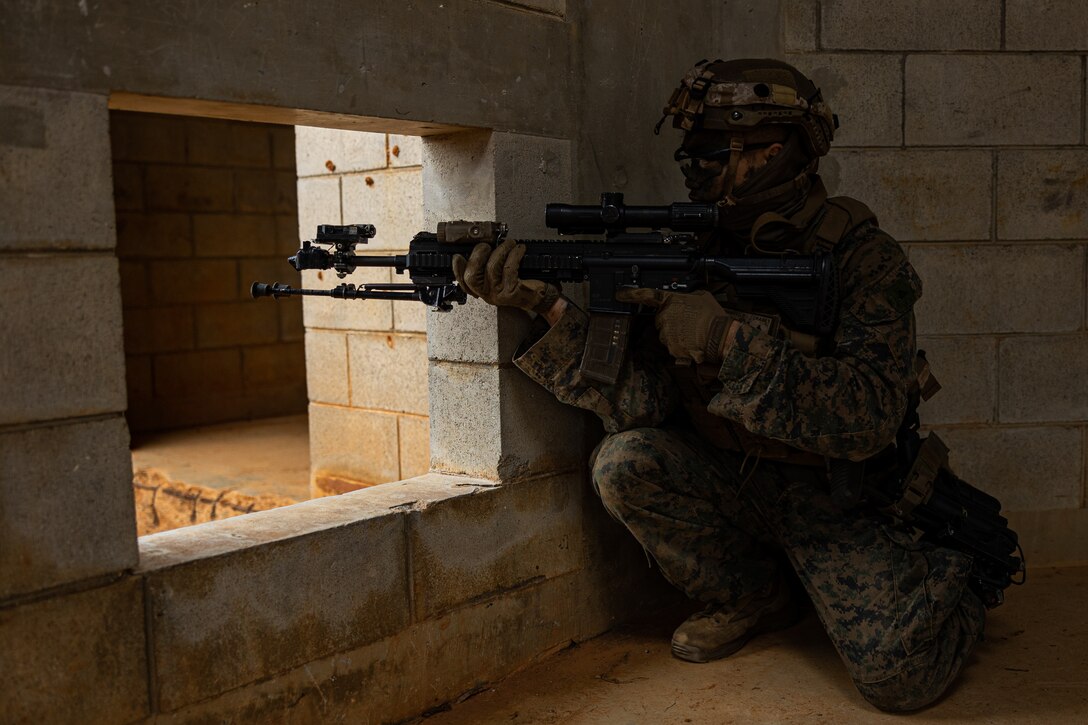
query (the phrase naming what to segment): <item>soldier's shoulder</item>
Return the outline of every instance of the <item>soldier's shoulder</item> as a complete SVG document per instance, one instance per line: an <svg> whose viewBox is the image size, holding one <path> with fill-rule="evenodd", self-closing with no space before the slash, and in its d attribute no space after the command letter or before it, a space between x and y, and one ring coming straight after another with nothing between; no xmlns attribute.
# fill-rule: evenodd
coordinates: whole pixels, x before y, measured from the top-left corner
<svg viewBox="0 0 1088 725"><path fill-rule="evenodd" d="M845 235L835 250L839 271L841 290L845 301L850 299L868 310L867 317L875 319L894 319L909 311L922 294L922 283L909 261L903 248L892 236L878 226L874 219L860 224Z"/></svg>

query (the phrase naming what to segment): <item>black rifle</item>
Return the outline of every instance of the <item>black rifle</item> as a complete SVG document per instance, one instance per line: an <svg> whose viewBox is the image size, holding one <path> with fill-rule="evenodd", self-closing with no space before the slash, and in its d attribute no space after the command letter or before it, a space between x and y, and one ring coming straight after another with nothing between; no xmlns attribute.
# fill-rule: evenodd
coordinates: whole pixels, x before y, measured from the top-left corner
<svg viewBox="0 0 1088 725"><path fill-rule="evenodd" d="M615 300L618 289L644 287L688 293L722 281L732 284L739 299L773 304L793 330L818 337L834 331L837 309L837 286L834 266L829 254L731 258L708 256L701 250L700 235L713 231L717 223L717 208L714 204L676 203L666 206L626 206L622 194L602 194L601 206L547 205L546 224L563 235L604 235L604 239L521 239L528 249L518 270L521 278L563 283L589 282L590 331L580 370L590 379L614 383L623 361L631 316L638 306ZM407 254L387 256L356 255L356 247L374 236L376 230L372 225L319 226L314 241L306 241L289 261L296 270L335 270L341 279L359 267L391 267L410 276L411 283L353 285L345 282L329 290L298 289L282 284L252 284L251 296L319 295L345 299L419 300L442 312L466 301L466 293L456 285L451 262L456 253L467 257L479 241L495 245L507 237L507 226L501 222L455 222L439 223L437 233L421 232L412 237Z"/></svg>
<svg viewBox="0 0 1088 725"><path fill-rule="evenodd" d="M622 194L602 194L600 206L547 205L546 224L561 234L604 235L604 239L521 240L528 248L519 268L521 278L555 282L589 282L590 329L580 368L586 377L611 384L617 379L625 351L630 320L638 306L615 301L618 289L643 287L688 293L723 281L732 284L739 299L772 304L794 331L819 337L831 334L837 325L838 289L834 264L829 254L734 258L706 256L699 236L716 229L717 206L680 202L665 206L625 206ZM990 608L1001 603L1003 590L1025 571L1016 536L1000 513L1000 503L955 477L947 467L947 458L934 464L944 446L932 434L923 445L917 434L917 415L913 407L896 444L887 451L894 458L878 487L866 471L879 467L879 461L832 466L833 498L845 508L864 503L881 508L921 529L928 540L971 554L976 560L971 584ZM455 221L438 224L437 233L421 232L412 237L407 254L387 256L356 255L356 245L365 244L377 232L372 225L319 225L314 241L305 241L289 262L297 270L334 270L341 279L360 267L390 267L409 275L412 283L341 284L329 290L297 289L281 283L251 285L252 297L312 295L346 299L419 300L442 312L466 301L466 293L456 285L451 260L456 253L468 257L477 243L499 244L509 232L503 223ZM927 466L934 469L932 478L912 473Z"/></svg>

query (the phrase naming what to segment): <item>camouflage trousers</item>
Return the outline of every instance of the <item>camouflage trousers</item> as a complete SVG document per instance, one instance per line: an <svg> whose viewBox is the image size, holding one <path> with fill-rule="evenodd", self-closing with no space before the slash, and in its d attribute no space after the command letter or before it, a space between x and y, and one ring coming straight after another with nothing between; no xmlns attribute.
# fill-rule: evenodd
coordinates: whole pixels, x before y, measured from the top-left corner
<svg viewBox="0 0 1088 725"><path fill-rule="evenodd" d="M893 712L922 708L940 696L962 669L974 644L982 637L985 609L976 595L965 586L972 562L966 554L918 542L886 517L842 512L834 505L816 469L748 460L735 453L714 451L694 433L645 428L622 432L605 438L595 454L592 467L593 484L608 511L623 523L657 562L666 578L689 596L705 603L729 604L767 585L791 565L861 694L876 707Z"/></svg>

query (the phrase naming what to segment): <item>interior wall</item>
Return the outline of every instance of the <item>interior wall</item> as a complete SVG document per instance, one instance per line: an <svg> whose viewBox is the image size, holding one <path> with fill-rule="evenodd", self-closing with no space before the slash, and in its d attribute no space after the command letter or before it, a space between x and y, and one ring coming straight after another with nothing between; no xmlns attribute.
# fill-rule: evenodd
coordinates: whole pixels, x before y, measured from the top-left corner
<svg viewBox="0 0 1088 725"><path fill-rule="evenodd" d="M418 301L359 300L349 301L310 296L303 298L309 404L312 496L330 495L424 474L429 468L426 307ZM312 239L319 224L366 223L376 226L378 234L356 250L359 255L406 254L410 239L423 228L423 197L422 142L419 136L301 127L296 128L299 209L298 239ZM408 283L407 275L397 275L392 268L361 268L341 281L334 272L309 270L302 273L303 287L327 290L341 283Z"/></svg>
<svg viewBox="0 0 1088 725"><path fill-rule="evenodd" d="M267 718L300 706L300 717L406 718L513 670L543 652L601 631L659 586L630 542L586 496L584 454L594 426L520 379L507 362L524 324L519 317L474 304L428 322L432 471L443 472L400 484L388 498L363 499L377 489L146 537L137 550L132 516L120 295L108 130L108 93L121 92L279 109L341 124L346 113L426 128L446 124L483 129L426 141L425 224L462 214L534 229L544 202L566 194L590 202L606 186L628 192L632 201L670 201L681 193L670 156L677 140L648 132L675 82L693 60L766 44L812 72L844 116L840 145L823 169L835 189L870 201L887 228L906 242L929 287L918 320L946 389L927 418L950 434L965 474L1013 501L1024 487L1041 486L1016 516L1030 557L1077 557L1088 538L1083 511L1085 411L1085 335L1084 118L1085 86L1082 6L1066 0L1031 14L1029 2L874 5L857 0L784 0L772 31L757 3L552 2L252 3L222 8L127 1L104 4L25 4L9 12L0 49L0 209L0 302L5 336L0 371L11 385L0 403L0 654L0 690L17 693L14 718L133 720L154 716Z"/></svg>
<svg viewBox="0 0 1088 725"><path fill-rule="evenodd" d="M122 296L129 428L136 433L306 412L306 397L301 300L288 298L275 305L254 305L249 295L250 281L297 278L285 261L297 248L297 208L293 129L284 126L115 111L109 115Z"/></svg>
<svg viewBox="0 0 1088 725"><path fill-rule="evenodd" d="M903 243L925 286L917 311L919 341L944 389L921 408L922 421L950 445L952 466L967 480L998 497L1020 537L1030 565L1088 561L1088 513L1085 509L1088 401L1088 329L1086 325L1086 261L1088 257L1088 149L1085 145L1085 94L1088 6L1078 2L924 2L875 5L863 0L796 0L786 4L782 37L790 60L815 78L841 120L833 151L820 168L831 193L852 195L870 204L885 229Z"/></svg>
<svg viewBox="0 0 1088 725"><path fill-rule="evenodd" d="M660 584L633 543L586 498L584 420L535 389L494 352L508 349L523 322L478 306L429 322L432 470L461 474L409 480L393 498L350 501L361 492L144 537L137 548L132 513L120 296L107 106L291 122L298 118L342 128L378 123L402 133L486 129L434 141L430 207L441 217L501 218L522 229L539 228L544 204L581 186L580 138L605 139L626 123L627 106L585 118L572 112L583 80L617 78L648 51L596 35L593 28L636 14L665 34L695 33L655 3L608 2L568 9L566 2L373 1L355 4L268 2L224 7L149 5L131 0L105 5L24 4L7 12L0 49L1 162L0 286L6 339L0 369L15 384L0 406L3 514L0 591L0 688L20 694L8 707L14 718L133 720L154 716L263 718L300 705L315 717L403 719L498 677L551 649L593 635L660 594ZM59 316L54 305L9 308L15 299L57 300L57 279L79 304ZM632 163L629 178L642 185L643 169ZM635 162L642 148L617 149Z"/></svg>

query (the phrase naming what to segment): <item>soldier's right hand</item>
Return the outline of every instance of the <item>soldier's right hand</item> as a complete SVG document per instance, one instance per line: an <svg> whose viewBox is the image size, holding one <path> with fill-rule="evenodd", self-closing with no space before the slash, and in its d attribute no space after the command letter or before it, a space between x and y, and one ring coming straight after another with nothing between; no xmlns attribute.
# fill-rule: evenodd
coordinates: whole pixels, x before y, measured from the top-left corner
<svg viewBox="0 0 1088 725"><path fill-rule="evenodd" d="M560 291L556 286L539 280L522 280L518 272L521 261L526 252L526 246L508 238L494 249L486 243L476 245L467 260L461 255L455 255L452 260L452 269L458 285L470 295L496 306L509 306L542 314L549 311L559 299Z"/></svg>

